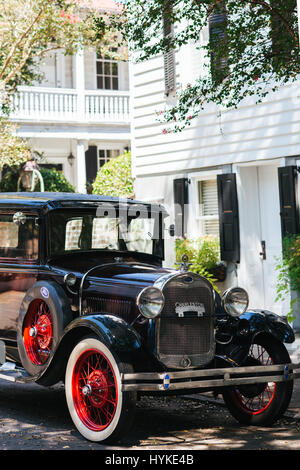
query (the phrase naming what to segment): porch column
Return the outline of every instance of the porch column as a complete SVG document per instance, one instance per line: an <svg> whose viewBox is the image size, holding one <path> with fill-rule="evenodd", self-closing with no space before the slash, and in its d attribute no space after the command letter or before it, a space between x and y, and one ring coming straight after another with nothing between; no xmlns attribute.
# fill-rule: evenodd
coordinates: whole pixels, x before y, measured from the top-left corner
<svg viewBox="0 0 300 470"><path fill-rule="evenodd" d="M78 117L82 122L85 112L85 94L84 96L85 88L85 74L84 55L84 51L81 47L77 52L74 57L75 86L77 94L77 113Z"/></svg>
<svg viewBox="0 0 300 470"><path fill-rule="evenodd" d="M86 173L85 152L88 147L88 142L86 141L77 141L77 145L76 168L77 184L76 186L77 192L82 193L86 193Z"/></svg>

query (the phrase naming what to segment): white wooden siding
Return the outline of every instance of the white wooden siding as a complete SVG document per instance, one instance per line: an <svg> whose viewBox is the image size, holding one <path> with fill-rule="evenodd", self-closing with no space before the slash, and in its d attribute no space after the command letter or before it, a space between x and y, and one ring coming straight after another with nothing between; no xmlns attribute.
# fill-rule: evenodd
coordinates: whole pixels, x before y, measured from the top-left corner
<svg viewBox="0 0 300 470"><path fill-rule="evenodd" d="M227 164L291 156L300 154L300 137L299 133L300 113L300 81L284 87L276 93L270 93L262 104L255 105L254 98L246 98L238 110L230 110L211 104L181 133L162 133L169 124L159 123L157 114L173 102L166 100L164 93L164 79L163 56L158 56L145 62L132 65L132 96L133 126L132 124L135 176L182 172L190 170ZM203 57L201 51L191 46L187 46L177 54L176 68L179 87L193 81L203 69Z"/></svg>

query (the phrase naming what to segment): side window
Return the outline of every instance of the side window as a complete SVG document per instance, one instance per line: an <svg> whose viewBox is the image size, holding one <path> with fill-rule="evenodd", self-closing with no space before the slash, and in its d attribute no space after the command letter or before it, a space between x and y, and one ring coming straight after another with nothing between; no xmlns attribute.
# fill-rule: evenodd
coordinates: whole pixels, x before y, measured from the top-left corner
<svg viewBox="0 0 300 470"><path fill-rule="evenodd" d="M201 235L210 235L219 236L219 222L218 201L217 182L215 178L211 180L206 180L198 181L198 211L197 218L200 224L200 229Z"/></svg>
<svg viewBox="0 0 300 470"><path fill-rule="evenodd" d="M38 257L39 229L35 221L35 217L25 217L23 221L19 225L14 222L13 215L0 215L0 257L5 258L9 258L31 260L36 260Z"/></svg>

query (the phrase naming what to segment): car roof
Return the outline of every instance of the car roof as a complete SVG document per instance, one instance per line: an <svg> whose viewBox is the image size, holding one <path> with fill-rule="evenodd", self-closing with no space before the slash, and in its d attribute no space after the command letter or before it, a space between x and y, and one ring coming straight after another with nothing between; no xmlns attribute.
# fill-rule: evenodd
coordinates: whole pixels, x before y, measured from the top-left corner
<svg viewBox="0 0 300 470"><path fill-rule="evenodd" d="M15 208L27 210L34 209L43 212L60 208L95 208L96 204L107 203L118 203L134 205L135 204L143 205L150 208L156 212L166 212L163 206L156 204L152 204L149 202L141 201L130 199L108 196L74 193L44 192L9 192L7 193L0 193L0 208Z"/></svg>

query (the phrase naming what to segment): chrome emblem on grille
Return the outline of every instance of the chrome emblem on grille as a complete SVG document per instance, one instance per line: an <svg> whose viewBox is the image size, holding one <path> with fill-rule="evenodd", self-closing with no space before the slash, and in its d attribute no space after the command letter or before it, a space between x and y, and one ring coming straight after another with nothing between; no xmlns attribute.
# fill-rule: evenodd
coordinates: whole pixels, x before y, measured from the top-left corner
<svg viewBox="0 0 300 470"><path fill-rule="evenodd" d="M180 365L184 368L186 368L190 367L192 363L191 359L187 356L184 356L181 361Z"/></svg>
<svg viewBox="0 0 300 470"><path fill-rule="evenodd" d="M175 311L178 316L179 317L183 317L188 314L195 314L199 317L203 317L203 315L205 312L205 308L204 304L200 303L176 303L175 306Z"/></svg>

